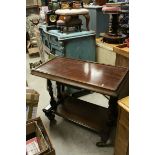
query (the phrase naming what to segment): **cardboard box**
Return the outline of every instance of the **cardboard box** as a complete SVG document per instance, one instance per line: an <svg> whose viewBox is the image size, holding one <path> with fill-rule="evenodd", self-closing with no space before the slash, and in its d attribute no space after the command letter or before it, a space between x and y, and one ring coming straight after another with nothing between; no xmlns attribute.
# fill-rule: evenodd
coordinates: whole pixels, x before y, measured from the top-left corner
<svg viewBox="0 0 155 155"><path fill-rule="evenodd" d="M26 0L26 6L29 6L38 5L38 0Z"/></svg>
<svg viewBox="0 0 155 155"><path fill-rule="evenodd" d="M39 93L35 90L31 88L27 87L26 88L26 108L27 120L30 119L35 118L37 113L37 109L39 100Z"/></svg>
<svg viewBox="0 0 155 155"><path fill-rule="evenodd" d="M37 138L39 136L41 140L39 144L39 148L40 147L42 151L37 155L55 155L55 151L50 141L47 133L42 121L40 117L36 117L38 118L32 119L27 121L26 128L26 135L27 139L30 138L32 138L36 136L37 134Z"/></svg>
<svg viewBox="0 0 155 155"><path fill-rule="evenodd" d="M34 122L27 123L26 128L26 140L29 140L36 137L37 139L38 144L39 146L40 152L37 154L40 155L44 153L48 150L48 145L39 127L40 126L38 126L36 121L32 121Z"/></svg>
<svg viewBox="0 0 155 155"><path fill-rule="evenodd" d="M37 47L30 47L32 48L28 48L29 57L30 56L35 55L39 55L39 48Z"/></svg>

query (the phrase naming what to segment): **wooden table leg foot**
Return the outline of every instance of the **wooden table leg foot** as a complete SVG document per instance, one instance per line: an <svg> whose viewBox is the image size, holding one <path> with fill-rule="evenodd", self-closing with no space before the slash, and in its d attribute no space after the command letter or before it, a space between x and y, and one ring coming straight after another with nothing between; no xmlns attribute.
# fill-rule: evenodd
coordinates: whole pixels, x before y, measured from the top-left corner
<svg viewBox="0 0 155 155"><path fill-rule="evenodd" d="M110 135L109 138L103 139L101 136L101 141L97 142L96 145L96 146L101 147L109 147L113 146L113 145L110 139Z"/></svg>
<svg viewBox="0 0 155 155"><path fill-rule="evenodd" d="M98 142L96 144L97 147L111 147L114 146L110 143L107 143L102 141Z"/></svg>
<svg viewBox="0 0 155 155"><path fill-rule="evenodd" d="M43 109L43 111L48 119L51 121L53 121L55 117L55 115L52 111L51 109Z"/></svg>

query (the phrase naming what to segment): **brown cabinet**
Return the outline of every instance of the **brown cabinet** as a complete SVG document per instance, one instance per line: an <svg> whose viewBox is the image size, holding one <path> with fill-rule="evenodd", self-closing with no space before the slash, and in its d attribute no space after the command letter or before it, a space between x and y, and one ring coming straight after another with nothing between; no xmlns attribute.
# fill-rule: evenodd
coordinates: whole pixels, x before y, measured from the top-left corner
<svg viewBox="0 0 155 155"><path fill-rule="evenodd" d="M129 153L129 97L126 97L118 101L119 107L119 112L117 126L116 135L115 144L114 155L128 155Z"/></svg>
<svg viewBox="0 0 155 155"><path fill-rule="evenodd" d="M127 47L127 44L123 44L113 47L113 50L116 54L116 58L115 65L118 66L129 67L129 47Z"/></svg>

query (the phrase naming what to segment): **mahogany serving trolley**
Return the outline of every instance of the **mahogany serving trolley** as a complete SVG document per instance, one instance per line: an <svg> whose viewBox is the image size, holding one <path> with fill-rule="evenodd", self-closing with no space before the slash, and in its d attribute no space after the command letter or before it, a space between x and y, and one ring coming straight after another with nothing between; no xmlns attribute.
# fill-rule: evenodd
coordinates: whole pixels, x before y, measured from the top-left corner
<svg viewBox="0 0 155 155"><path fill-rule="evenodd" d="M93 62L85 61L81 60L62 57L56 57L43 64L36 68L31 71L32 74L40 77L48 79L48 90L51 98L50 103L47 107L43 109L46 116L52 121L56 115L60 116L80 125L88 128L98 133L101 137L101 141L97 142L97 146L106 146L108 140L113 126L116 125L117 119L117 100L123 97L128 95L128 68L106 65ZM81 88L95 92L110 96L109 103L109 107L107 108L81 100L77 98L72 95L66 95L63 87L67 85L80 88ZM57 101L53 95L53 90L51 84L51 80L56 81L57 85Z"/></svg>

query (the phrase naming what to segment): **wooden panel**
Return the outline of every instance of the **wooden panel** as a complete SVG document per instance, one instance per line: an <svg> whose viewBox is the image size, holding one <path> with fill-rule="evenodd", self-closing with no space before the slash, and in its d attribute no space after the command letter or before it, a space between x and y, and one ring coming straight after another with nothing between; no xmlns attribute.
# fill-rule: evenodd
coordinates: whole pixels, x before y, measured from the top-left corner
<svg viewBox="0 0 155 155"><path fill-rule="evenodd" d="M103 47L101 47L97 45L96 48L96 58L97 62L104 64L111 65L115 66L116 54L117 53L115 53L111 50L109 50Z"/></svg>
<svg viewBox="0 0 155 155"><path fill-rule="evenodd" d="M129 59L119 54L116 54L116 60L115 64L116 66L129 67Z"/></svg>
<svg viewBox="0 0 155 155"><path fill-rule="evenodd" d="M122 141L124 143L121 145L127 146L128 145L128 141L129 135L128 126L125 126L123 125L119 122L118 130L119 136L118 135L118 140Z"/></svg>
<svg viewBox="0 0 155 155"><path fill-rule="evenodd" d="M121 44L123 45L118 45L114 47L113 46L113 50L116 54L116 60L115 65L118 66L129 67L129 47L128 49L127 44Z"/></svg>
<svg viewBox="0 0 155 155"><path fill-rule="evenodd" d="M117 141L115 145L115 155L126 155L128 151L129 137L129 133L128 129L123 126L124 125L119 124L117 131Z"/></svg>
<svg viewBox="0 0 155 155"><path fill-rule="evenodd" d="M123 145L121 145L125 143L122 141L118 141L117 148L115 150L114 155L127 155L127 151L128 152L126 147Z"/></svg>
<svg viewBox="0 0 155 155"><path fill-rule="evenodd" d="M121 45L115 46L113 49L113 51L120 55L125 56L123 57L129 58L129 47L128 49L127 44L123 44Z"/></svg>
<svg viewBox="0 0 155 155"><path fill-rule="evenodd" d="M127 129L129 125L129 113L123 109L120 111L121 115L120 113L121 116L119 122L120 123L126 127Z"/></svg>
<svg viewBox="0 0 155 155"><path fill-rule="evenodd" d="M119 100L118 103L120 107L121 107L128 112L129 112L129 96L128 96L124 98Z"/></svg>
<svg viewBox="0 0 155 155"><path fill-rule="evenodd" d="M118 101L119 107L119 112L117 124L116 136L115 143L114 155L128 155L129 153L129 113L124 106L121 105L128 105L129 97L126 97Z"/></svg>
<svg viewBox="0 0 155 155"><path fill-rule="evenodd" d="M83 88L89 89L94 91L103 93L112 95L117 96L116 90L117 91L125 77L127 76L128 70L127 68L118 67L107 65L90 62L73 59L57 57L52 60L48 61L48 62L41 65L37 68L36 69L31 71L32 74L36 75L63 83L70 85L77 86Z"/></svg>

